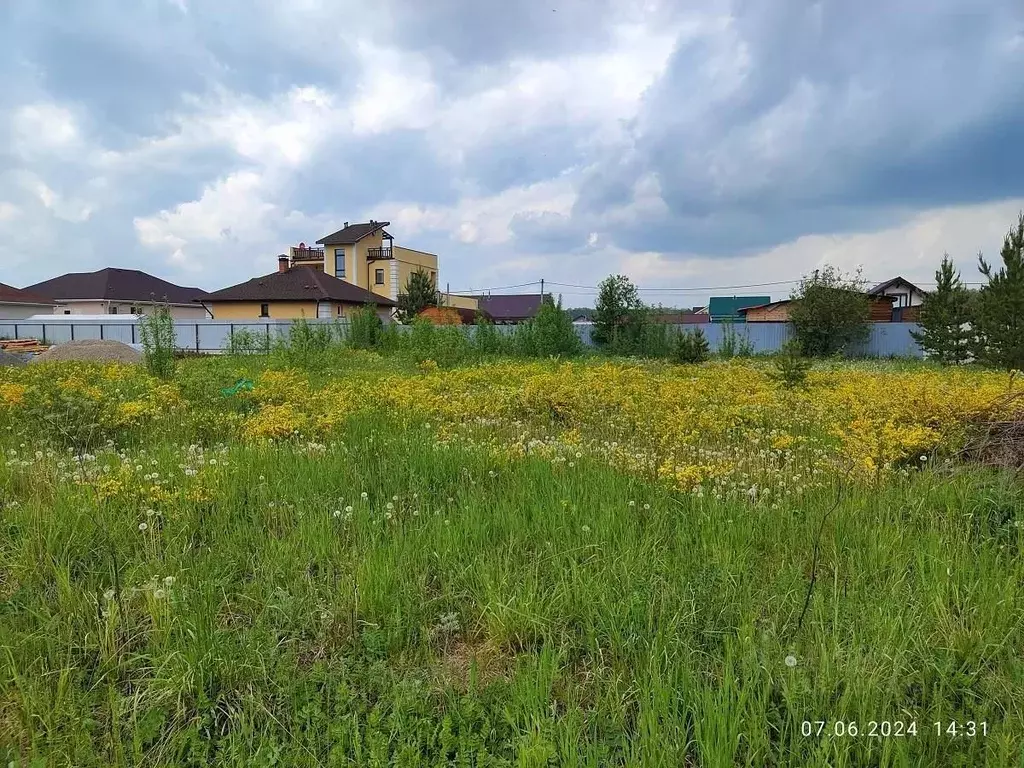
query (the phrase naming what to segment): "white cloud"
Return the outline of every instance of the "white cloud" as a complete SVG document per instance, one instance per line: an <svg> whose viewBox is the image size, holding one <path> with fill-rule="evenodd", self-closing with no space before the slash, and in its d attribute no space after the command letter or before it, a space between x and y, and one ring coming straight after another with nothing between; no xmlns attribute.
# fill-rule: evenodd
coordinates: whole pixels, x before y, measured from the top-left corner
<svg viewBox="0 0 1024 768"><path fill-rule="evenodd" d="M12 203L0 201L0 222L13 221L20 213L20 209Z"/></svg>
<svg viewBox="0 0 1024 768"><path fill-rule="evenodd" d="M442 232L461 242L484 246L507 244L512 238L511 224L516 214L531 213L553 213L567 215L576 201L576 193L572 181L568 176L531 185L509 188L496 195L479 197L464 197L457 204L449 206L426 206L410 202L393 202L380 207L396 211L390 218L396 230L409 237L427 231Z"/></svg>
<svg viewBox="0 0 1024 768"><path fill-rule="evenodd" d="M168 252L170 261L177 267L201 271L205 265L196 260L200 255L221 260L248 256L252 263L267 255L261 251L254 253L246 250L257 248L273 238L273 222L281 215L278 207L266 199L272 188L266 178L255 172L247 171L234 173L205 187L198 200L184 203L149 217L136 217L134 227L140 242L147 247Z"/></svg>
<svg viewBox="0 0 1024 768"><path fill-rule="evenodd" d="M11 120L14 148L24 158L30 158L35 155L46 153L61 152L74 147L80 143L81 137L77 122L71 110L58 104L47 102L40 102L22 106L14 111Z"/></svg>

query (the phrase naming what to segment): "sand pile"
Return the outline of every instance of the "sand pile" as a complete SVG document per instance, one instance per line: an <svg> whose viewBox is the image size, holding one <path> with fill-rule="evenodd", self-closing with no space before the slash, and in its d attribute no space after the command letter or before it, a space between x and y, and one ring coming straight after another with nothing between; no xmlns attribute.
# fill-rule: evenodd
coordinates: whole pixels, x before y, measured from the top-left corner
<svg viewBox="0 0 1024 768"><path fill-rule="evenodd" d="M0 367L11 366L18 366L25 365L26 361L23 357L0 350Z"/></svg>
<svg viewBox="0 0 1024 768"><path fill-rule="evenodd" d="M115 362L131 364L140 362L143 354L127 345L113 340L78 340L57 345L35 357L32 362L82 361L87 362Z"/></svg>

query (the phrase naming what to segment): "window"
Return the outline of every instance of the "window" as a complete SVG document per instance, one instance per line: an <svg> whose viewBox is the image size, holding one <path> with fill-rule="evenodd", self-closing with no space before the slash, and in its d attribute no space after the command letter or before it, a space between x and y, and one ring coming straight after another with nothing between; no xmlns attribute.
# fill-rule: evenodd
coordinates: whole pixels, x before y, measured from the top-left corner
<svg viewBox="0 0 1024 768"><path fill-rule="evenodd" d="M260 317L266 318L270 318L269 308L269 304L263 302L260 306Z"/></svg>
<svg viewBox="0 0 1024 768"><path fill-rule="evenodd" d="M134 315L138 314L136 306L131 306L130 309L130 314Z"/></svg>
<svg viewBox="0 0 1024 768"><path fill-rule="evenodd" d="M375 269L375 285L384 285L384 269Z"/></svg>
<svg viewBox="0 0 1024 768"><path fill-rule="evenodd" d="M335 276L339 278L345 278L345 256L343 248L336 248L334 252L335 256Z"/></svg>
<svg viewBox="0 0 1024 768"><path fill-rule="evenodd" d="M109 314L113 315L117 315L118 313L118 307L116 306L111 306L109 310Z"/></svg>
<svg viewBox="0 0 1024 768"><path fill-rule="evenodd" d="M340 303L337 307L337 314L339 317L344 315L343 308L343 307Z"/></svg>
<svg viewBox="0 0 1024 768"><path fill-rule="evenodd" d="M64 310L64 314L66 315L70 315L71 314L71 310Z"/></svg>

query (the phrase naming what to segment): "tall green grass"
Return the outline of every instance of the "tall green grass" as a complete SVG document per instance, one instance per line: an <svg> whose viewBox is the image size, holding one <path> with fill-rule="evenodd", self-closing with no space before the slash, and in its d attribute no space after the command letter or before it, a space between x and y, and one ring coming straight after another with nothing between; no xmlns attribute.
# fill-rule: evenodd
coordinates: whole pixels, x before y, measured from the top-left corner
<svg viewBox="0 0 1024 768"><path fill-rule="evenodd" d="M777 513L677 493L581 460L572 466L531 459L513 462L470 449L437 446L427 429L357 418L338 443L324 448L231 446L203 457L218 463L217 500L148 514L142 509L97 500L90 489L58 481L47 463L10 444L29 465L1 464L0 599L0 759L28 765L515 765L519 766L1018 765L1023 744L1021 489L1012 479L977 469L946 477L925 473L883 488L845 487L825 525L836 487ZM147 443L131 455L167 476L199 460L182 446ZM987 737L937 736L934 721L986 721ZM871 738L868 721L916 721L918 736ZM820 555L807 615L797 629L810 578L812 546L820 529ZM802 736L803 721L829 721L821 737ZM860 736L835 736L835 721L858 722Z"/></svg>

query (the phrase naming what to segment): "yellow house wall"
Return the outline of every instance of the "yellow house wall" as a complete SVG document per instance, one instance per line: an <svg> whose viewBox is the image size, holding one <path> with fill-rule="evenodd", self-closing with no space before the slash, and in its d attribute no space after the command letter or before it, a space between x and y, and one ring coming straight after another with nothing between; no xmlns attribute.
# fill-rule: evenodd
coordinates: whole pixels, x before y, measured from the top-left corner
<svg viewBox="0 0 1024 768"><path fill-rule="evenodd" d="M210 305L216 320L241 321L259 321L265 319L260 316L260 302L218 302ZM296 302L270 302L270 320L298 319L317 319L317 302ZM331 318L348 317L363 305L344 302L331 302ZM385 318L390 317L390 308L382 307L378 313Z"/></svg>
<svg viewBox="0 0 1024 768"><path fill-rule="evenodd" d="M317 302L308 302L293 301L289 302L212 302L208 304L216 320L262 320L260 313L261 303L269 303L269 319L296 319L304 317L308 319L313 319L317 317Z"/></svg>
<svg viewBox="0 0 1024 768"><path fill-rule="evenodd" d="M442 305L450 307L475 310L479 309L479 299L475 297L465 296L450 294L442 294Z"/></svg>

